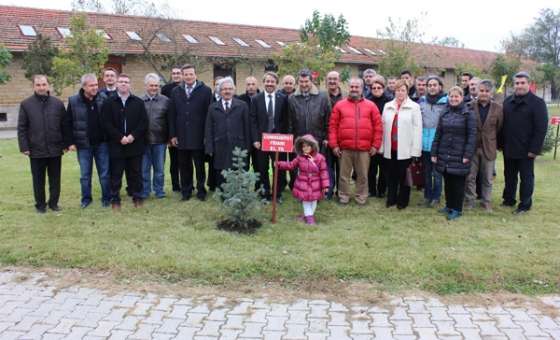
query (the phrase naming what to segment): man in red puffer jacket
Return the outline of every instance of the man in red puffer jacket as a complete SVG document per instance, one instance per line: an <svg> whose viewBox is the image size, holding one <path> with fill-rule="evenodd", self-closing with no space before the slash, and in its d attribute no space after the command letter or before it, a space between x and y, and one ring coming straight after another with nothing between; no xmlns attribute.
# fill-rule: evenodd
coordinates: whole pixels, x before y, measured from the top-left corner
<svg viewBox="0 0 560 340"><path fill-rule="evenodd" d="M361 205L365 204L368 196L368 173L370 157L377 153L381 145L383 132L380 112L374 103L363 98L363 81L358 78L352 78L349 83L349 97L340 101L334 106L329 123L329 136L328 143L336 156L340 158L340 179L338 185L339 190L338 194L340 203L345 204L349 203L350 197L350 185L353 170L356 174L356 190L355 199L357 203Z"/></svg>

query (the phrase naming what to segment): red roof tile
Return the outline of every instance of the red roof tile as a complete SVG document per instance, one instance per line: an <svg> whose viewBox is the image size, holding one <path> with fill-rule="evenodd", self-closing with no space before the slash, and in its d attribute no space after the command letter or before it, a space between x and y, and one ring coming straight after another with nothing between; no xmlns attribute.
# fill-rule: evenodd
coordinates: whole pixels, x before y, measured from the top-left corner
<svg viewBox="0 0 560 340"><path fill-rule="evenodd" d="M167 36L180 40L179 45L197 55L208 56L263 58L271 57L282 48L276 41L280 41L285 43L299 41L299 30L291 29L185 20L174 20L163 29ZM72 12L67 11L6 6L0 6L0 42L12 51L25 51L34 38L24 36L17 25L32 25L37 32L52 38L57 44L63 44L62 38L55 27L68 27ZM107 41L112 54L140 54L142 50L138 43L128 38L126 31L135 31L146 40L153 30L162 25L162 21L154 18L94 13L87 13L88 23L98 29L103 29L112 39ZM487 68L498 54L492 52L424 44L413 44L411 47L413 55L419 64L425 67L447 69L453 69L458 64L468 63L481 68ZM341 46L347 53L342 54L340 62L359 64L377 64L382 56L373 56L363 48L377 51L384 48L384 40L358 36L352 36L348 45L359 50L364 54L356 54L345 46ZM166 53L173 53L174 44L157 41L153 46L153 52ZM190 34L198 40L199 44L188 44L182 34ZM251 46L243 48L233 41L233 37L242 39ZM210 40L209 35L218 37L227 45L219 46ZM272 48L263 48L254 39L264 40Z"/></svg>

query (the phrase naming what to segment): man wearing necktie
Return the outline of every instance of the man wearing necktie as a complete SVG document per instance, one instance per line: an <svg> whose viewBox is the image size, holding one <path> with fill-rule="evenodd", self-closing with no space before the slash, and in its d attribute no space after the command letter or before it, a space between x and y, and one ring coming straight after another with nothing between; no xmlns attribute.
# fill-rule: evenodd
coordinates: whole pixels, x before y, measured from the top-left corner
<svg viewBox="0 0 560 340"><path fill-rule="evenodd" d="M209 106L212 101L212 90L201 81L198 81L194 65L187 64L182 67L183 83L172 90L170 101L169 116L169 131L171 143L178 147L182 200L186 201L191 198L193 189L193 163L196 170L197 198L203 202L206 198L206 190L205 185L206 173L204 163L204 135L206 118Z"/></svg>
<svg viewBox="0 0 560 340"><path fill-rule="evenodd" d="M245 102L234 97L235 87L232 77L226 77L218 82L218 88L222 99L210 105L207 117L205 135L205 146L206 154L212 156L216 186L218 189L224 181L222 171L232 167L233 151L237 146L243 150L249 150L251 138L250 136L249 109Z"/></svg>
<svg viewBox="0 0 560 340"><path fill-rule="evenodd" d="M257 169L260 175L259 183L262 184L264 191L263 195L268 201L272 200L272 190L270 182L269 173L270 162L274 160L274 153L261 151L262 133L286 133L288 128L287 123L287 97L277 91L278 77L274 72L266 72L263 78L264 90L252 98L250 114L252 146L256 149ZM279 179L278 188L284 188L286 184L286 176L285 171L281 171L278 177ZM281 190L277 191L277 200L280 201L281 197ZM281 160L285 160L286 154L280 153Z"/></svg>

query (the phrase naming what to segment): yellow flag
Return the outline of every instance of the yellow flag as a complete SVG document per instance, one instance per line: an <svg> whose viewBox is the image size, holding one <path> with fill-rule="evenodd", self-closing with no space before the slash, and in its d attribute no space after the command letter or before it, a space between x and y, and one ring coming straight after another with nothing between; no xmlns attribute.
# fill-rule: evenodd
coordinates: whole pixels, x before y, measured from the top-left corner
<svg viewBox="0 0 560 340"><path fill-rule="evenodd" d="M503 75L501 78L501 83L496 93L500 94L504 93L506 81L508 76L507 75Z"/></svg>

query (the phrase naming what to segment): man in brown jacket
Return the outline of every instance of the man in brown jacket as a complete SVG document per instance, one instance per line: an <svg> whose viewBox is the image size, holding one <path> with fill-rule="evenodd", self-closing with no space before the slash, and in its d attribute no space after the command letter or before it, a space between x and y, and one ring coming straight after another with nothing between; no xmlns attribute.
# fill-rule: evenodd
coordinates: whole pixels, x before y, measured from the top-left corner
<svg viewBox="0 0 560 340"><path fill-rule="evenodd" d="M476 188L477 176L480 175L481 191L481 205L487 211L491 211L491 200L493 176L497 151L497 138L502 128L503 122L503 110L501 105L492 100L494 86L490 80L481 80L478 86L478 94L477 99L472 102L472 106L477 118L477 138L475 155L471 161L471 168L466 180L465 205L468 208L474 208L476 197Z"/></svg>

